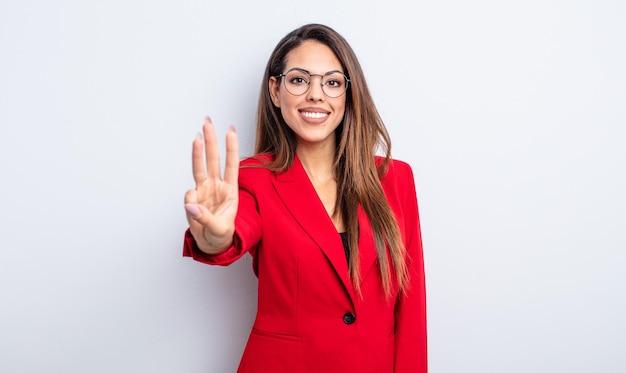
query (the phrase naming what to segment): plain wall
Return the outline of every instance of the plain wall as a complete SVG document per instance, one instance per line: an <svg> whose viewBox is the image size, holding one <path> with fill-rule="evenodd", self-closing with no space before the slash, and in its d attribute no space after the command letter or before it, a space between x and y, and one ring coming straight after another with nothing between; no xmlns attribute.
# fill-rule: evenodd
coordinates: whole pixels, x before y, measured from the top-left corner
<svg viewBox="0 0 626 373"><path fill-rule="evenodd" d="M413 165L421 213L427 276L430 365L432 373L539 372L623 372L626 367L626 198L626 21L626 3L615 1L483 1L394 2L370 1L297 3L292 1L20 1L0 1L0 372L234 372L256 312L256 283L249 256L229 267L208 267L181 256L184 228L183 195L193 184L190 161L191 143L207 114L214 118L221 143L229 125L236 125L244 156L252 153L256 102L265 63L277 41L292 29L308 22L326 23L344 35L358 54L379 110L393 138L393 155Z"/></svg>

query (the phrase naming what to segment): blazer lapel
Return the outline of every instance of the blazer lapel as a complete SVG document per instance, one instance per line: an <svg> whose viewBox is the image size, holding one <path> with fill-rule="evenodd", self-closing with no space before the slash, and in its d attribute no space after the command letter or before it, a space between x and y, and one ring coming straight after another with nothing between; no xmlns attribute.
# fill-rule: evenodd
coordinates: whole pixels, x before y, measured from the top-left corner
<svg viewBox="0 0 626 373"><path fill-rule="evenodd" d="M333 267L354 303L357 297L352 281L349 276L347 261L344 253L342 241L304 169L297 156L295 156L293 165L288 171L275 175L274 186L279 196L292 215L304 230L323 252ZM361 279L364 282L376 262L376 254L373 234L369 219L360 205L357 214L359 229L359 260Z"/></svg>
<svg viewBox="0 0 626 373"><path fill-rule="evenodd" d="M291 168L285 172L275 175L274 186L279 196L292 215L302 228L323 252L333 267L354 303L355 300L355 290L349 277L347 261L344 252L341 237L334 226L301 163L296 155Z"/></svg>

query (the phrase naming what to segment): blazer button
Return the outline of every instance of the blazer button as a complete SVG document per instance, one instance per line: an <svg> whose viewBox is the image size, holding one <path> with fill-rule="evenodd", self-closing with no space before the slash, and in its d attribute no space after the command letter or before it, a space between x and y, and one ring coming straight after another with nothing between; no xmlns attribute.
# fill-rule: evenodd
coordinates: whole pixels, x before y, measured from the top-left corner
<svg viewBox="0 0 626 373"><path fill-rule="evenodd" d="M345 314L344 313L343 320L346 325L350 325L354 323L356 318L356 317L353 313L349 312Z"/></svg>

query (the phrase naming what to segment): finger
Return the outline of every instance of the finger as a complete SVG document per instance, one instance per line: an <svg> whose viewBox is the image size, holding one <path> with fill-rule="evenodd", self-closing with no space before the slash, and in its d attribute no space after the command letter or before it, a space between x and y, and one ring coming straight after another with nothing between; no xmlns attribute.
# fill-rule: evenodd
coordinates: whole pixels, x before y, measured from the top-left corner
<svg viewBox="0 0 626 373"><path fill-rule="evenodd" d="M215 131L214 125L209 117L206 117L203 127L204 136L205 144L205 157L206 161L207 175L209 179L214 178L221 179L220 170L220 166L219 153Z"/></svg>
<svg viewBox="0 0 626 373"><path fill-rule="evenodd" d="M234 127L231 126L227 134L226 139L226 161L225 166L224 181L232 185L237 185L238 181L239 161L238 142L238 138Z"/></svg>
<svg viewBox="0 0 626 373"><path fill-rule="evenodd" d="M205 227L209 227L213 223L212 216L204 206L197 204L186 203L184 206L186 211L187 220L192 231L192 233L197 232L204 231Z"/></svg>
<svg viewBox="0 0 626 373"><path fill-rule="evenodd" d="M184 206L187 213L187 217L190 225L194 222L200 223L201 225L206 226L212 223L213 214L204 206L198 201L198 193L195 189L191 189L186 192L185 197L185 202Z"/></svg>
<svg viewBox="0 0 626 373"><path fill-rule="evenodd" d="M200 209L198 205L194 204L185 204L185 208L188 214L191 215L192 218L199 218L201 215L202 214Z"/></svg>
<svg viewBox="0 0 626 373"><path fill-rule="evenodd" d="M184 205L187 215L187 219L190 225L190 226L200 221L200 220L204 221L206 219L201 216L205 214L206 209L203 209L200 203L198 203L198 197L196 189L192 189L185 192Z"/></svg>
<svg viewBox="0 0 626 373"><path fill-rule="evenodd" d="M190 227L196 226L198 224L195 219L197 217L202 214L197 205L197 194L195 189L191 189L186 192L185 197L185 202L184 206L186 211L186 217Z"/></svg>
<svg viewBox="0 0 626 373"><path fill-rule="evenodd" d="M203 229L217 225L214 215L210 213L208 209L204 206L200 204L187 203L184 205L187 215L187 217L190 227L196 226Z"/></svg>
<svg viewBox="0 0 626 373"><path fill-rule="evenodd" d="M198 199L197 198L197 193L195 189L190 189L192 190L188 190L185 194L184 201L185 204L197 204Z"/></svg>
<svg viewBox="0 0 626 373"><path fill-rule="evenodd" d="M192 169L194 180L197 186L204 182L207 179L203 151L203 144L202 137L199 133L193 141L192 150Z"/></svg>

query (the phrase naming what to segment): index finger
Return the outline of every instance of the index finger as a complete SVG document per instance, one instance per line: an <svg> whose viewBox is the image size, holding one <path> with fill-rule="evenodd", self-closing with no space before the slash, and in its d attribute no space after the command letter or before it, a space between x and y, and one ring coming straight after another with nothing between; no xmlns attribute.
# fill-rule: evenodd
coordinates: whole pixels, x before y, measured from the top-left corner
<svg viewBox="0 0 626 373"><path fill-rule="evenodd" d="M193 141L192 150L192 169L194 180L197 186L204 182L207 179L205 166L203 152L203 144L202 137L199 133Z"/></svg>
<svg viewBox="0 0 626 373"><path fill-rule="evenodd" d="M206 165L207 176L209 179L214 178L221 179L220 170L220 164L218 147L217 142L214 125L209 117L206 117L203 127L204 138L204 142Z"/></svg>

